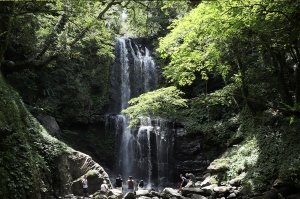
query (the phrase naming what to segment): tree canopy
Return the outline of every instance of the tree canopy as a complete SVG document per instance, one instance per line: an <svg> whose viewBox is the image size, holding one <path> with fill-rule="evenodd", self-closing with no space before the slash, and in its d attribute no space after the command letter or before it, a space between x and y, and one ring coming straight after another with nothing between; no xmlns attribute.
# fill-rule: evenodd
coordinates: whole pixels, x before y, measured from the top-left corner
<svg viewBox="0 0 300 199"><path fill-rule="evenodd" d="M299 93L299 42L300 36L299 1L245 0L241 1L204 1L183 17L173 21L169 27L170 33L160 39L158 51L167 64L163 69L163 74L169 82L183 88L196 85L200 86L199 82L207 82L218 77L222 79L218 92L232 99L237 108L241 108L245 105L254 110L263 109L272 107L278 109L290 115L298 115ZM195 99L206 98L207 90L194 94Z"/></svg>

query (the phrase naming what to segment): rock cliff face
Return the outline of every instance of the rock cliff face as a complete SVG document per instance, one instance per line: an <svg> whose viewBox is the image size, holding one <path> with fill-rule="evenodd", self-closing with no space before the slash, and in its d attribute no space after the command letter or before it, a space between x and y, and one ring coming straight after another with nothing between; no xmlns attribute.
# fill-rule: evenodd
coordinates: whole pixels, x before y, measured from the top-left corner
<svg viewBox="0 0 300 199"><path fill-rule="evenodd" d="M84 175L88 175L89 187L89 192L92 193L99 190L101 184L104 179L109 182L108 175L101 166L92 160L90 156L74 150L50 135L27 110L18 94L0 77L0 133L1 137L0 142L0 198L28 198L35 199L46 198L51 198L73 193L81 195L81 179Z"/></svg>
<svg viewBox="0 0 300 199"><path fill-rule="evenodd" d="M211 161L213 161L223 151L220 147L211 145L207 142L203 136L199 134L191 134L186 132L184 128L178 128L177 130L175 142L174 151L177 169L178 173L192 173L198 176L202 176L206 170Z"/></svg>

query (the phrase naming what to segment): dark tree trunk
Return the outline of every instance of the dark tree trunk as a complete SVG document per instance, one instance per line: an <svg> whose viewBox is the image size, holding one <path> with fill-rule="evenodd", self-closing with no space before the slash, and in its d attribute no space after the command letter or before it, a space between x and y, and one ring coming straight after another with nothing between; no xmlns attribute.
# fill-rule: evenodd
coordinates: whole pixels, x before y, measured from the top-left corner
<svg viewBox="0 0 300 199"><path fill-rule="evenodd" d="M271 50L271 53L274 67L277 74L278 84L278 88L280 95L282 98L285 104L291 105L293 104L293 100L292 97L289 92L289 88L286 82L285 77L285 69L287 66L286 60L284 56L279 52L275 53L275 52Z"/></svg>
<svg viewBox="0 0 300 199"><path fill-rule="evenodd" d="M297 39L294 43L295 46L294 46L296 58L295 61L296 61L295 76L295 99L297 104L300 104L300 52L298 46L298 41Z"/></svg>
<svg viewBox="0 0 300 199"><path fill-rule="evenodd" d="M295 69L295 82L296 86L295 91L295 100L297 101L294 101L298 104L300 104L300 68L299 63L298 63Z"/></svg>
<svg viewBox="0 0 300 199"><path fill-rule="evenodd" d="M11 30L11 25L12 17L13 16L8 13L11 13L14 8L14 4L13 4L10 2L3 2L2 4L1 2L0 13L2 13L0 16L0 72L2 67L3 67L1 63L2 63L4 59L4 55L7 49L9 43L9 39Z"/></svg>

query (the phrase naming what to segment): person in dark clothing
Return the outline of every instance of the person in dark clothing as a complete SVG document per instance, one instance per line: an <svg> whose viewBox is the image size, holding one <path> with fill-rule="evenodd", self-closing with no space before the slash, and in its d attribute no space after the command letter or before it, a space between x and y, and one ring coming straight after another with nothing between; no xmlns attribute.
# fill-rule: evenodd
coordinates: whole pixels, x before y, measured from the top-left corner
<svg viewBox="0 0 300 199"><path fill-rule="evenodd" d="M193 187L195 186L195 182L196 180L195 176L191 173L186 173L185 175L188 179L188 184Z"/></svg>
<svg viewBox="0 0 300 199"><path fill-rule="evenodd" d="M181 192L182 188L186 186L188 182L187 178L182 175L184 174L180 174L181 181L180 186L178 192Z"/></svg>
<svg viewBox="0 0 300 199"><path fill-rule="evenodd" d="M115 186L117 189L121 189L122 192L123 182L121 175L119 175L116 179Z"/></svg>
<svg viewBox="0 0 300 199"><path fill-rule="evenodd" d="M143 189L144 187L144 181L142 180L141 179L138 185L139 188Z"/></svg>

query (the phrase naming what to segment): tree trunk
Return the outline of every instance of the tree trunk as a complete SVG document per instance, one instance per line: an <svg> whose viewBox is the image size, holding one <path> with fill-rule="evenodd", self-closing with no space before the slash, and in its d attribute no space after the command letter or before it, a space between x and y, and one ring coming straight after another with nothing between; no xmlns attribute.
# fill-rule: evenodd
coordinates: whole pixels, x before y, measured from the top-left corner
<svg viewBox="0 0 300 199"><path fill-rule="evenodd" d="M12 16L8 14L9 12L10 14L11 10L14 10L14 5L16 5L11 3L11 2L5 2L1 4L0 12L3 13L7 13L7 14L0 15L0 56L0 75L1 73L2 66L1 62L2 63L4 59L4 55L7 49L9 43L10 31L11 33Z"/></svg>
<svg viewBox="0 0 300 199"><path fill-rule="evenodd" d="M295 62L296 60L295 75L295 102L298 104L300 104L300 52L298 46L298 40L295 40L294 43L294 48L296 56Z"/></svg>
<svg viewBox="0 0 300 199"><path fill-rule="evenodd" d="M295 92L295 100L297 101L294 101L298 104L300 104L300 69L299 62L296 66L295 71L295 85L296 83Z"/></svg>
<svg viewBox="0 0 300 199"><path fill-rule="evenodd" d="M290 95L288 86L285 79L285 67L287 67L287 64L284 56L279 52L275 52L271 50L271 54L273 62L274 67L277 72L278 85L278 89L281 97L282 97L284 103L290 105L294 104L293 103L293 100L291 95Z"/></svg>

